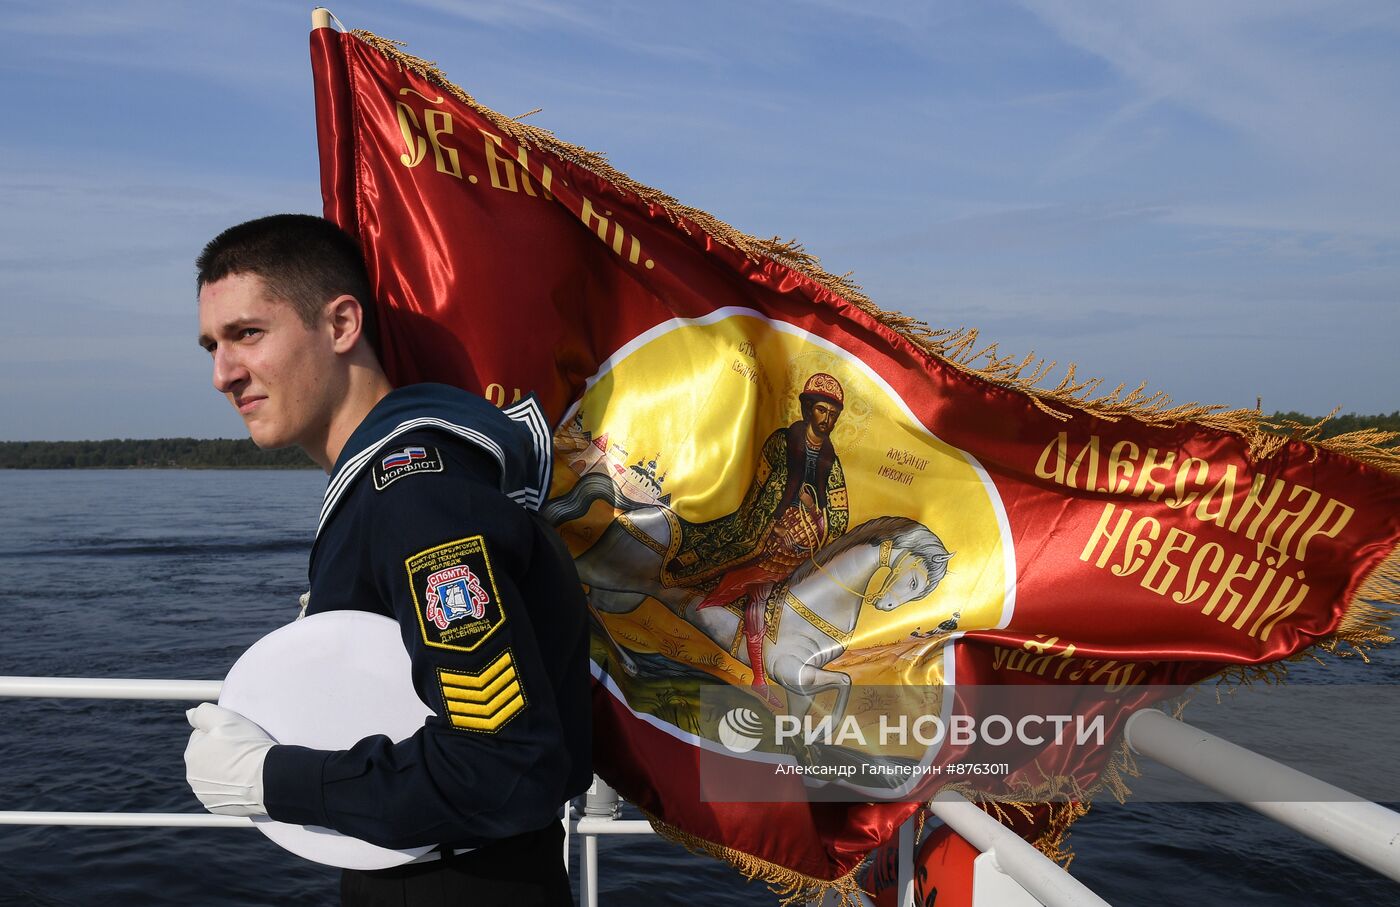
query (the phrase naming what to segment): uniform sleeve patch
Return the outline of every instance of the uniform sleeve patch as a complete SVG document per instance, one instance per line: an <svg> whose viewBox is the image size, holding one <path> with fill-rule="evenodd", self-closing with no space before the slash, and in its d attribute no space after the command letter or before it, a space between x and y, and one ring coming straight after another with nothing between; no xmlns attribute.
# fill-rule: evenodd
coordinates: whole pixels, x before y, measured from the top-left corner
<svg viewBox="0 0 1400 907"><path fill-rule="evenodd" d="M442 472L444 468L442 459L436 447L408 446L401 449L384 452L376 460L373 467L373 480L376 491L382 491L395 481L408 476L429 473Z"/></svg>
<svg viewBox="0 0 1400 907"><path fill-rule="evenodd" d="M483 670L474 674L439 669L438 673L446 714L453 727L465 730L493 733L526 708L527 702L517 674L510 650L507 649Z"/></svg>
<svg viewBox="0 0 1400 907"><path fill-rule="evenodd" d="M468 652L475 650L505 622L505 613L501 605L484 539L478 535L435 546L411 556L404 561L423 641L427 646Z"/></svg>

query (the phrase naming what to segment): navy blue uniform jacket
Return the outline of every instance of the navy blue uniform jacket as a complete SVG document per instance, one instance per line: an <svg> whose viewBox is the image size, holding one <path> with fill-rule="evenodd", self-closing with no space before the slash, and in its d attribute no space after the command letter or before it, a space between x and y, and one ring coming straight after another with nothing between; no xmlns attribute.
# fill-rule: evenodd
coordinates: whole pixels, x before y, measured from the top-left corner
<svg viewBox="0 0 1400 907"><path fill-rule="evenodd" d="M397 389L376 405L349 439L332 474L310 563L310 613L354 608L395 618L411 658L414 686L435 714L410 738L398 744L378 735L336 753L280 744L269 751L264 767L265 804L276 821L324 826L392 849L424 845L478 846L543 827L556 819L560 806L591 782L589 695L585 604L572 560L559 537L534 513L548 488L548 429L532 398L504 414L480 398L443 385L424 384Z"/></svg>

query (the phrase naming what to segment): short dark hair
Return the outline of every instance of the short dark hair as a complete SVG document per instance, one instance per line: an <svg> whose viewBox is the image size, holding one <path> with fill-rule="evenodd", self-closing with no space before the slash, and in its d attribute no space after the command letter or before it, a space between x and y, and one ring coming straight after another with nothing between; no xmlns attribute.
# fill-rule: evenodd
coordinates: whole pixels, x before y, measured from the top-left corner
<svg viewBox="0 0 1400 907"><path fill-rule="evenodd" d="M226 229L206 245L196 260L198 292L206 285L236 274L254 274L260 277L271 294L290 303L308 327L315 324L327 302L341 295L351 295L360 303L363 313L362 332L373 350L378 351L378 334L374 300L359 243L329 220L305 214L277 214L256 219Z"/></svg>

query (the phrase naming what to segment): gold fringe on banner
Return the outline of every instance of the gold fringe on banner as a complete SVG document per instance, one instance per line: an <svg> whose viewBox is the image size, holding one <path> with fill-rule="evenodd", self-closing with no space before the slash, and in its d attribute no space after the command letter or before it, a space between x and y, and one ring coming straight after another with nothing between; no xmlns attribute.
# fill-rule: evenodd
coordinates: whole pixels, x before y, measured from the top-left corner
<svg viewBox="0 0 1400 907"><path fill-rule="evenodd" d="M709 841L684 831L638 807L660 837L682 846L692 853L721 860L735 867L749 880L763 882L777 896L781 906L820 902L828 891L840 897L843 907L860 907L856 896L861 890L855 878L860 869L860 864L836 880L819 879L755 857L742 851Z"/></svg>
<svg viewBox="0 0 1400 907"><path fill-rule="evenodd" d="M690 234L692 223L711 238L745 254L753 261L769 260L792 269L865 312L939 362L988 383L1023 393L1036 408L1056 419L1069 420L1076 411L1111 422L1129 418L1154 427L1188 423L1241 436L1253 461L1266 461L1293 440L1319 451L1336 453L1400 476L1400 432L1366 429L1323 439L1320 431L1336 411L1316 423L1268 420L1258 405L1253 409L1175 402L1164 392L1148 392L1145 382L1134 387L1122 384L1105 391L1103 378L1080 378L1072 362L1053 386L1046 384L1059 365L1031 354L1021 357L1002 354L995 343L980 345L977 329L933 329L921 320L878 307L847 274L833 275L796 240L758 239L655 188L639 183L613 167L604 155L564 141L550 131L521 121L535 111L511 119L481 104L455 84L433 63L405 52L405 44L358 29L350 33L392 61L445 90L526 148L544 151L586 169L620 190L662 210L679 229ZM1314 658L1317 650L1343 657L1358 654L1366 661L1366 649L1394 641L1387 626L1397 612L1386 605L1400 605L1400 553L1397 549L1372 571L1349 601L1337 631L1286 661ZM722 859L739 869L747 878L766 881L787 904L819 900L827 890L838 894L845 904L854 904L856 869L833 881L816 879L690 834L647 814L658 834L694 852ZM1033 844L1066 867L1073 857L1065 841L1072 823L1088 811L1091 797L1105 788L1121 801L1130 793L1123 777L1139 775L1125 741L1121 741L1096 785L1065 803L1051 803L1052 825ZM1283 663L1231 666L1213 677L1219 685L1281 682L1287 671ZM1045 783L988 809L1024 808L1065 794L1063 784L1047 778Z"/></svg>
<svg viewBox="0 0 1400 907"><path fill-rule="evenodd" d="M1337 629L1308 648L1275 664L1239 666L1222 671L1222 676L1247 680L1282 681L1282 677L1266 676L1271 669L1278 668L1286 674L1286 664L1310 658L1320 661L1315 652L1320 651L1339 657L1357 656L1369 664L1368 650L1396 641L1391 628L1400 604L1400 547L1390 552L1364 579L1347 602Z"/></svg>
<svg viewBox="0 0 1400 907"><path fill-rule="evenodd" d="M1010 814L1013 810L1028 820L1032 818L1034 807L1045 806L1049 808L1049 819L1046 829L1029 842L1046 856L1067 870L1073 860L1073 854L1067 843L1070 827L1075 821L1089 812L1090 806L1088 801L1047 802L1038 800L989 800L978 803L981 808L1003 825L1009 825Z"/></svg>
<svg viewBox="0 0 1400 907"><path fill-rule="evenodd" d="M1072 862L1073 853L1067 841L1073 823L1090 811L1090 805L1087 800L1082 802L1055 803L1050 806L1051 815L1049 825L1043 833L1031 843L1049 858L1055 861L1067 870Z"/></svg>
<svg viewBox="0 0 1400 907"><path fill-rule="evenodd" d="M871 315L879 322L938 360L990 383L1025 393L1035 406L1055 418L1067 420L1073 410L1114 422L1127 416L1149 425L1173 425L1184 421L1237 434L1247 440L1252 457L1265 460L1290 440L1299 440L1315 448L1336 452L1400 475L1400 449L1390 446L1400 433L1368 429L1324 440L1317 437L1325 419L1313 425L1290 422L1270 423L1259 409L1230 409L1220 405L1174 404L1165 392L1147 393L1145 382L1129 390L1125 383L1104 394L1102 378L1079 379L1072 363L1054 387L1041 386L1059 364L1029 355L1019 358L1000 354L995 343L979 348L977 329L934 330L921 320L878 307L851 278L850 272L837 276L824 269L819 259L795 240L758 239L700 209L687 206L665 192L638 182L613 167L606 156L560 139L550 131L521 121L525 115L513 119L489 109L451 81L434 63L405 52L404 43L355 29L352 34L392 61L452 94L509 136L533 150L542 150L590 171L619 189L663 210L676 226L689 234L692 222L710 237L747 255L752 260L768 259L796 271Z"/></svg>

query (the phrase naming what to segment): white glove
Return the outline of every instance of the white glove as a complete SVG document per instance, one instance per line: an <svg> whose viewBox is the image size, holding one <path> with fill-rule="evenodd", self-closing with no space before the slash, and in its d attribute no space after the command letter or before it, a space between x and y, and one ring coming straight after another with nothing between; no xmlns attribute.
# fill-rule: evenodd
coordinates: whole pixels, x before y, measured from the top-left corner
<svg viewBox="0 0 1400 907"><path fill-rule="evenodd" d="M263 800L264 792L262 774L267 753L275 743L260 727L240 714L211 703L204 703L186 713L193 730L184 754L188 782L196 796L210 812L224 815L245 816L268 815Z"/></svg>

